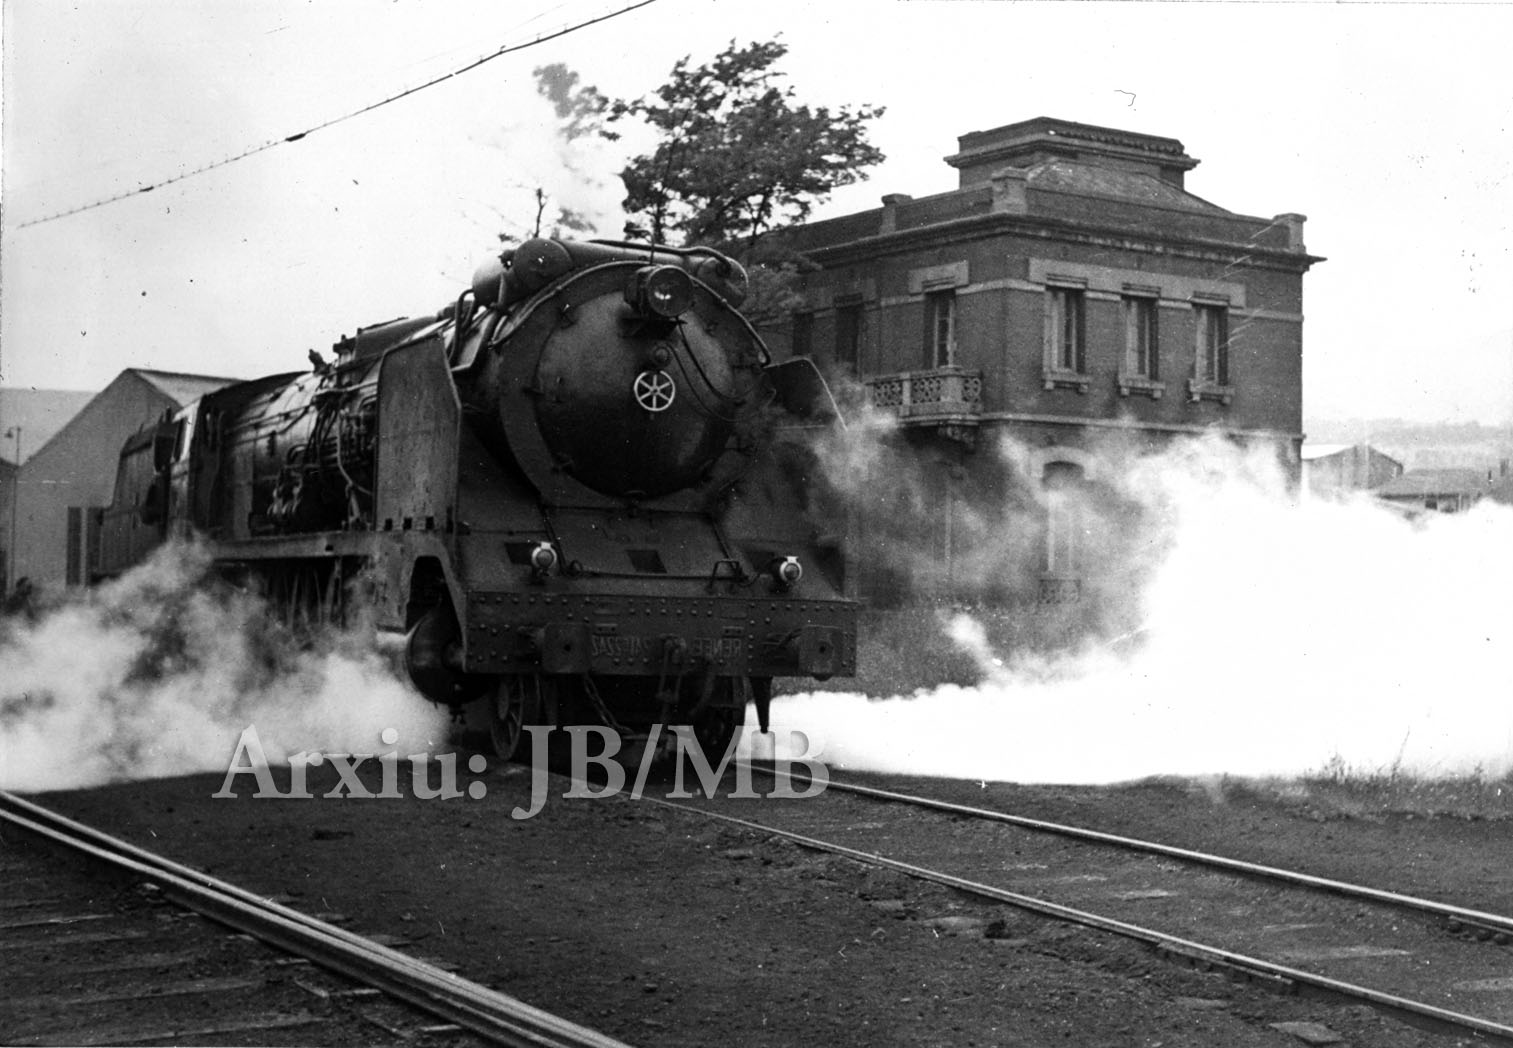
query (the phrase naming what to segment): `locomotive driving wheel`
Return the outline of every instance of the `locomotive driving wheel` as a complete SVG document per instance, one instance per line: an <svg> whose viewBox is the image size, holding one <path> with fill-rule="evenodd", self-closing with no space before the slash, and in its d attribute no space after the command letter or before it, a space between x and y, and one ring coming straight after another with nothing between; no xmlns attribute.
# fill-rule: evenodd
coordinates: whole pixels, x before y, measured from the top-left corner
<svg viewBox="0 0 1513 1048"><path fill-rule="evenodd" d="M291 561L273 565L265 570L263 589L281 626L302 645L310 645L322 631L345 626L345 577L341 563L337 561Z"/></svg>
<svg viewBox="0 0 1513 1048"><path fill-rule="evenodd" d="M509 675L502 678L498 687L490 701L489 732L491 747L496 757L507 762L513 759L519 747L527 717L529 679L521 676Z"/></svg>

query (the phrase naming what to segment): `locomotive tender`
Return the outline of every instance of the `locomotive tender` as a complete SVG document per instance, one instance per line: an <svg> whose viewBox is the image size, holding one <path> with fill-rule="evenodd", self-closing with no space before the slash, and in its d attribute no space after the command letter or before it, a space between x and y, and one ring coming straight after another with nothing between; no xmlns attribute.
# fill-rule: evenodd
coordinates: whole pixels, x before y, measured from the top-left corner
<svg viewBox="0 0 1513 1048"><path fill-rule="evenodd" d="M764 731L773 677L849 675L855 671L856 605L843 596L843 560L822 485L807 436L840 421L821 377L805 359L776 364L739 310L747 277L737 262L711 250L532 238L479 269L468 292L434 316L379 323L337 343L330 364L312 352L313 370L236 383L201 398L126 442L113 501L101 524L101 573L117 573L172 536L206 541L220 575L261 592L300 628L345 619L357 599L369 604L380 630L404 631L406 668L424 696L458 709L484 703L496 752L510 757L527 723L603 723L633 738L657 724L691 724L701 745L718 758L753 700Z"/></svg>

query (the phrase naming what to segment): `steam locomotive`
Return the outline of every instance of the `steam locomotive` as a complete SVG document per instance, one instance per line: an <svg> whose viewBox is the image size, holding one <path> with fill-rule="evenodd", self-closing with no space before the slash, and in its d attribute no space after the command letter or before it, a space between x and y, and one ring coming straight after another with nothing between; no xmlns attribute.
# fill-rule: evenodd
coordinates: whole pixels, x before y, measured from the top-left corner
<svg viewBox="0 0 1513 1048"><path fill-rule="evenodd" d="M312 369L224 386L134 436L122 449L114 501L101 520L101 572L117 574L171 537L194 535L208 544L220 575L265 595L289 622L302 628L343 621L362 600L382 630L403 632L405 666L419 691L434 702L485 711L494 750L513 755L526 724L602 723L634 739L656 724L690 724L704 750L721 754L752 702L765 731L773 677L851 675L855 670L856 605L844 597L843 554L809 437L840 421L823 379L805 359L776 363L740 311L748 278L738 263L713 250L537 238L480 267L469 289L435 315L380 323L337 342L332 362L311 351Z"/></svg>

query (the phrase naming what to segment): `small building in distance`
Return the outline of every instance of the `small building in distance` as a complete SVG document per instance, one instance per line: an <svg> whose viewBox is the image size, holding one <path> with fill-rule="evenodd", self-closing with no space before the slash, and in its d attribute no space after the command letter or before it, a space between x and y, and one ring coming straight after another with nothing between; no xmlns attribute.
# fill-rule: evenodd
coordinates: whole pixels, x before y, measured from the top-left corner
<svg viewBox="0 0 1513 1048"><path fill-rule="evenodd" d="M1498 474L1491 482L1486 497L1494 502L1505 505L1513 505L1513 461L1503 457L1499 462Z"/></svg>
<svg viewBox="0 0 1513 1048"><path fill-rule="evenodd" d="M1111 539L1137 541L1140 526L1102 498L1127 456L1161 448L1180 438L1213 435L1275 457L1293 484L1302 470L1302 277L1320 258L1305 251L1301 214L1255 217L1231 212L1188 191L1185 178L1200 163L1175 139L1042 117L960 136L958 151L944 160L957 172L958 187L921 198L889 193L877 209L808 224L791 232L791 248L820 268L805 275L788 336L770 339L779 355L807 356L874 409L896 418L902 440L928 465L912 488L896 475L865 478L863 507L851 525L852 572L861 594L885 600L903 587L953 599L1057 602L1078 600ZM899 498L929 509L929 526L906 533ZM1011 526L987 524L1007 507L1016 507ZM983 557L991 543L1007 543L994 558Z"/></svg>
<svg viewBox="0 0 1513 1048"><path fill-rule="evenodd" d="M28 388L0 388L0 586L7 593L19 577L12 572L13 524L20 524L15 497L19 467L58 432L96 395L91 391L47 390Z"/></svg>
<svg viewBox="0 0 1513 1048"><path fill-rule="evenodd" d="M1302 450L1303 490L1312 497L1337 498L1351 493L1376 489L1401 475L1405 471L1402 463L1367 444L1316 444L1304 443Z"/></svg>
<svg viewBox="0 0 1513 1048"><path fill-rule="evenodd" d="M1408 471L1375 491L1376 497L1397 508L1407 511L1431 511L1443 513L1453 513L1468 510L1488 494L1492 486L1488 473L1477 469L1424 469Z"/></svg>
<svg viewBox="0 0 1513 1048"><path fill-rule="evenodd" d="M17 513L14 578L28 578L35 587L78 586L90 582L100 516L112 499L119 456L125 441L144 426L157 422L165 414L235 380L129 368L86 402L61 429L27 456L17 475Z"/></svg>

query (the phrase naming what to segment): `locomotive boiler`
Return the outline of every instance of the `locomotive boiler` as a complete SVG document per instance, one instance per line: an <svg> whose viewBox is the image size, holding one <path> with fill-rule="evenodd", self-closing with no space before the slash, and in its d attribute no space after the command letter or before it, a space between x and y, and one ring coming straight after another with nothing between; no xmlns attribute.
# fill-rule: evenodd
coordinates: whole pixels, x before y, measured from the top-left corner
<svg viewBox="0 0 1513 1048"><path fill-rule="evenodd" d="M311 353L313 369L234 384L201 398L125 444L114 503L102 522L100 561L105 573L121 571L168 537L193 535L208 544L219 573L264 595L299 627L343 620L358 600L371 607L379 629L405 632L405 663L417 688L434 702L485 709L495 751L511 756L527 723L603 723L632 738L658 724L690 724L703 747L719 756L753 701L763 729L773 677L826 677L854 673L856 606L845 598L837 510L830 506L807 439L817 429L840 424L825 385L808 360L775 363L740 310L747 278L738 263L712 250L532 238L478 270L470 289L435 315L368 326L336 343L332 361Z"/></svg>

